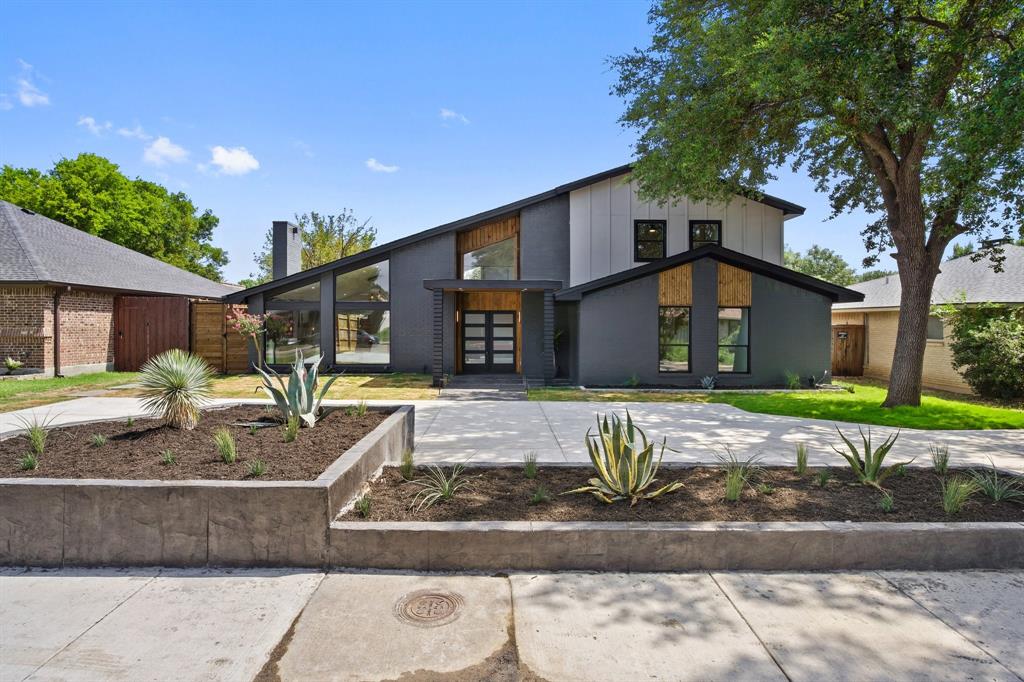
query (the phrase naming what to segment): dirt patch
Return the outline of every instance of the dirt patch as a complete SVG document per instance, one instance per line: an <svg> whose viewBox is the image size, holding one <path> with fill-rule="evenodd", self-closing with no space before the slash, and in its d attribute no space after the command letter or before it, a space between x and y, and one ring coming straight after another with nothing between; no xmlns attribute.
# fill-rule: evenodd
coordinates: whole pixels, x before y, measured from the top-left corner
<svg viewBox="0 0 1024 682"><path fill-rule="evenodd" d="M20 468L19 461L29 450L27 438L20 436L0 441L0 477L186 480L192 479L239 480L251 478L248 463L257 459L264 461L266 473L260 478L270 480L314 480L337 458L387 418L388 413L374 410L359 416L340 409L328 410L314 428L302 428L293 442L284 442L285 429L276 410L255 405L204 410L196 429L189 431L170 429L160 420L146 419L100 422L50 430L37 469L25 471ZM238 459L231 465L221 461L212 435L221 428L227 428L234 435ZM162 464L162 452L173 452L175 464ZM97 435L105 437L103 445L92 445L92 439Z"/></svg>
<svg viewBox="0 0 1024 682"><path fill-rule="evenodd" d="M521 468L483 468L467 469L470 482L454 499L417 511L412 502L420 488L404 481L396 468L386 468L380 477L370 483L371 509L366 519L353 510L341 517L346 521L467 521L490 520L523 521L874 521L930 522L967 521L1024 521L1024 505L1010 502L995 503L977 493L957 516L947 516L942 508L940 478L931 470L909 468L905 475L887 479L885 488L894 498L894 510L887 513L880 508L881 493L873 487L858 485L849 470L832 469L833 477L823 488L815 484L817 468L802 476L787 468L767 468L757 481L772 487L770 495L748 485L737 503L724 501L724 472L716 467L664 468L659 472L657 488L671 481L682 481L683 488L652 501L642 501L632 508L627 501L606 505L588 494L559 495L563 492L586 484L593 472L588 468L541 467L535 480L526 479ZM550 501L532 505L529 501L540 485L550 494Z"/></svg>

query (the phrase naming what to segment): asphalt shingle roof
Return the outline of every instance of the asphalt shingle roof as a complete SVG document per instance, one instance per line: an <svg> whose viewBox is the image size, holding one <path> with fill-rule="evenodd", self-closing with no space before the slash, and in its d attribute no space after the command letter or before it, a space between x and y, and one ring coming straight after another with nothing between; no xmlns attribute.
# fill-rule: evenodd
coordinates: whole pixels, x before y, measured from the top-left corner
<svg viewBox="0 0 1024 682"><path fill-rule="evenodd" d="M997 303L1024 303L1024 246L1007 245L1003 247L1005 258L1001 272L995 272L988 258L974 262L969 255L942 263L933 288L931 304L939 304L958 301L962 293L968 303L992 302ZM843 310L871 308L899 308L901 288L898 274L853 285L848 288L865 293L863 302L838 304L832 307L836 310Z"/></svg>
<svg viewBox="0 0 1024 682"><path fill-rule="evenodd" d="M220 298L239 289L218 283L32 212L5 201L0 201L0 283L50 283L120 290L141 293L171 294L207 298Z"/></svg>

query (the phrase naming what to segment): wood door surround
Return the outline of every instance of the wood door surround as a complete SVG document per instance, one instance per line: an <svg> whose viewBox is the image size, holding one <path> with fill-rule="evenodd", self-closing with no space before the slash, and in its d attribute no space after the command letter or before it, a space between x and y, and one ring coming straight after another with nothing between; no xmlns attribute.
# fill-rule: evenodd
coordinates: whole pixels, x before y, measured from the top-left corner
<svg viewBox="0 0 1024 682"><path fill-rule="evenodd" d="M521 291L500 290L500 291L467 291L458 293L456 303L456 373L463 372L462 321L463 312L467 310L478 311L515 311L516 318L515 373L521 373L522 369L521 357L522 339L522 320Z"/></svg>

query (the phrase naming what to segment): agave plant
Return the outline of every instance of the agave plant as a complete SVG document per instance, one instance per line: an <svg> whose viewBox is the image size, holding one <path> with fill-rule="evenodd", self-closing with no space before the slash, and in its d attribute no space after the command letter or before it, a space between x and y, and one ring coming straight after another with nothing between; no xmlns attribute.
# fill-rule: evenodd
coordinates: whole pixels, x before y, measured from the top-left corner
<svg viewBox="0 0 1024 682"><path fill-rule="evenodd" d="M161 416L171 428L190 430L195 429L199 416L199 409L208 398L211 391L213 372L203 358L179 349L171 349L146 361L140 372L140 383L143 388L142 398L144 408Z"/></svg>
<svg viewBox="0 0 1024 682"><path fill-rule="evenodd" d="M615 501L629 499L632 507L641 499L653 499L682 487L682 483L674 482L649 492L645 492L654 482L664 454L665 444L663 440L658 458L655 460L653 455L655 444L649 442L643 430L634 424L628 411L624 424L617 415L612 414L610 423L607 416L597 416L598 435L592 435L588 428L585 440L592 463L598 476L589 480L587 485L562 494L590 493L603 502L610 504Z"/></svg>
<svg viewBox="0 0 1024 682"><path fill-rule="evenodd" d="M846 446L847 452L831 446L833 450L846 459L854 473L861 483L879 486L890 476L898 472L900 468L909 464L914 460L894 464L883 468L884 459L895 444L900 432L893 433L877 448L872 447L870 427L866 436L862 428L858 427L863 445L863 455L853 443L836 427L840 437Z"/></svg>
<svg viewBox="0 0 1024 682"><path fill-rule="evenodd" d="M318 367L322 357L319 355L312 359L308 368L301 351L298 352L286 385L281 375L271 369L269 372L256 368L263 378L263 385L256 389L265 391L274 401L287 423L296 418L309 427L314 427L320 411L320 405L328 390L339 375L335 375L327 380L317 396Z"/></svg>

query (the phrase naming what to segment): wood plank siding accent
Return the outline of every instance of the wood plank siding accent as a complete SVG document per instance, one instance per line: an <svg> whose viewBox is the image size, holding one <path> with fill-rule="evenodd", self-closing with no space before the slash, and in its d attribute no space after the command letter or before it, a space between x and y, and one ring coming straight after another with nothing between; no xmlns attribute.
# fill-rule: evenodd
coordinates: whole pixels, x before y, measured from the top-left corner
<svg viewBox="0 0 1024 682"><path fill-rule="evenodd" d="M832 322L833 326L842 325L848 325L865 326L865 314L858 312L838 312L832 311Z"/></svg>
<svg viewBox="0 0 1024 682"><path fill-rule="evenodd" d="M522 326L521 301L521 291L468 291L459 293L456 305L457 310L456 341L456 371L461 373L463 356L462 349L462 331L461 327L464 311L516 311L516 339L515 368L516 372L521 372Z"/></svg>
<svg viewBox="0 0 1024 682"><path fill-rule="evenodd" d="M752 277L750 272L724 263L718 263L718 307L746 307L751 306L752 296Z"/></svg>
<svg viewBox="0 0 1024 682"><path fill-rule="evenodd" d="M692 263L687 263L659 273L659 306L692 306Z"/></svg>
<svg viewBox="0 0 1024 682"><path fill-rule="evenodd" d="M243 305L234 306L212 302L199 302L193 301L191 305L191 352L200 356L216 371L223 373L241 373L249 371L248 341L226 324L226 315L233 308L244 312L247 308Z"/></svg>
<svg viewBox="0 0 1024 682"><path fill-rule="evenodd" d="M458 248L460 259L463 254L504 240L519 235L519 215L514 215L503 219L486 224L458 234Z"/></svg>

